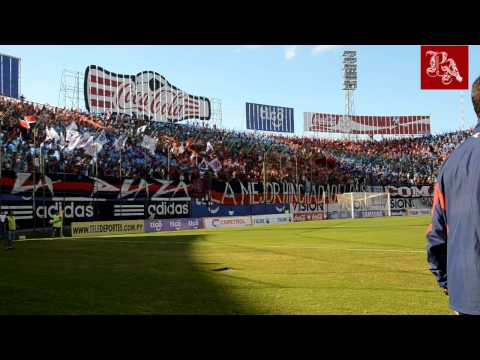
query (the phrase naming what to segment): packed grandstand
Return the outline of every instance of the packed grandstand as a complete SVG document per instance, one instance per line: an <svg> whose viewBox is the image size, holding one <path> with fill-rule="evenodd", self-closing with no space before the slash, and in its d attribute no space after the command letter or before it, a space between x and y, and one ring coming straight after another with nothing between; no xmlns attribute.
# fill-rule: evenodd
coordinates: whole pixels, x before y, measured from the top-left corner
<svg viewBox="0 0 480 360"><path fill-rule="evenodd" d="M123 114L118 115L110 113L99 115L0 97L1 141L1 166L4 171L23 172L32 172L34 165L36 173L49 174L60 173L101 177L150 178L175 180L186 179L192 183L208 179L251 181L289 182L304 183L307 190L312 184L346 184L383 185L433 184L437 170L450 153L471 134L471 130L412 138L373 140L337 140L303 137L269 136L222 129L201 125L179 124L152 122L147 125L147 121Z"/></svg>

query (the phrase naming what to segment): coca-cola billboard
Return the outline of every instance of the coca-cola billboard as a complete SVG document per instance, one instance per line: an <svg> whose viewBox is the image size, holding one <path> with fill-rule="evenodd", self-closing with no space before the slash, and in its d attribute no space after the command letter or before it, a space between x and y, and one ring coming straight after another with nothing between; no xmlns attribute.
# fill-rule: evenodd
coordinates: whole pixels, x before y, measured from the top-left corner
<svg viewBox="0 0 480 360"><path fill-rule="evenodd" d="M209 98L192 95L172 85L161 75L152 71L144 71L134 75L126 75L113 73L95 65L91 65L86 68L84 86L86 108L89 112L98 113L110 112L124 114L135 115L136 117L147 118L154 121L162 121L175 122L188 119L209 120L211 116L211 106Z"/></svg>
<svg viewBox="0 0 480 360"><path fill-rule="evenodd" d="M347 116L339 114L333 114L304 112L304 131L312 132L335 133L367 134L370 135L425 135L431 132L429 116L369 116L357 115Z"/></svg>

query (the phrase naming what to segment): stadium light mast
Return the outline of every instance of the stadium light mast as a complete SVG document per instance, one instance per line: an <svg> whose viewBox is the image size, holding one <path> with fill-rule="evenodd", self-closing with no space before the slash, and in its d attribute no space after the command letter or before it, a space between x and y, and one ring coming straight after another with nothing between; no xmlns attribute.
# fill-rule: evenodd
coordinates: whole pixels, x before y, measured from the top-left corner
<svg viewBox="0 0 480 360"><path fill-rule="evenodd" d="M460 94L460 130L463 131L465 126L465 122L464 107L465 91L461 91Z"/></svg>
<svg viewBox="0 0 480 360"><path fill-rule="evenodd" d="M83 90L84 76L78 71L66 70L65 68L62 73L59 92L58 105L61 108L65 107L66 108L78 110L83 109L84 105L83 98Z"/></svg>
<svg viewBox="0 0 480 360"><path fill-rule="evenodd" d="M345 111L344 115L346 119L347 128L343 129L348 133L349 138L352 132L351 118L354 114L354 92L357 88L357 52L353 50L349 50L343 52L343 78L344 80L343 85L343 89L345 92Z"/></svg>

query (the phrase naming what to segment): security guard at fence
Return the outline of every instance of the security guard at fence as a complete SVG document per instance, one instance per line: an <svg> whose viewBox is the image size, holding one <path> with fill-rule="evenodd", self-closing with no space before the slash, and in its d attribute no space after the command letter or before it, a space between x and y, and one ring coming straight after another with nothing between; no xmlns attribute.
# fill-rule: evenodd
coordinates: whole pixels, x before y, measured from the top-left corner
<svg viewBox="0 0 480 360"><path fill-rule="evenodd" d="M17 226L15 217L13 214L12 210L9 210L7 218L8 234L8 235L5 239L5 250L9 250L13 249L12 243L16 238L16 234Z"/></svg>
<svg viewBox="0 0 480 360"><path fill-rule="evenodd" d="M61 211L56 213L53 216L51 221L52 225L52 237L56 237L58 233L59 237L63 237L63 211L59 210Z"/></svg>

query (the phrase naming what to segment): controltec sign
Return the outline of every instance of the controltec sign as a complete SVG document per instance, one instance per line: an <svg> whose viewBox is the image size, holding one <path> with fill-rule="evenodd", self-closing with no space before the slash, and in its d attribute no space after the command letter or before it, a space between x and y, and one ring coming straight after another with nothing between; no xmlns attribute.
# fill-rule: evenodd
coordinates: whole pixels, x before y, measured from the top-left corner
<svg viewBox="0 0 480 360"><path fill-rule="evenodd" d="M205 228L216 228L233 227L248 226L252 225L251 216L244 216L242 217L236 217L206 218L203 219L203 223Z"/></svg>

